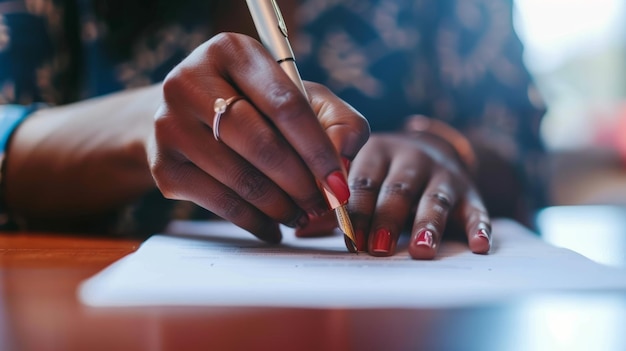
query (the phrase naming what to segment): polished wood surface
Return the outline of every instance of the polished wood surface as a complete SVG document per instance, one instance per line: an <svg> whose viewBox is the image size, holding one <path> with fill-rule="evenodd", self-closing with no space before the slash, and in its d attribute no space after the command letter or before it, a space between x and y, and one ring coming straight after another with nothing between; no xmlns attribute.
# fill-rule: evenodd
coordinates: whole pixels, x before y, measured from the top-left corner
<svg viewBox="0 0 626 351"><path fill-rule="evenodd" d="M259 308L125 308L101 309L82 306L76 297L76 289L81 282L113 262L138 248L140 241L26 233L22 234L0 234L0 302L2 307L0 315L0 350L105 350L262 349L337 350L351 349L351 325L360 321L357 315L340 310L277 309Z"/></svg>
<svg viewBox="0 0 626 351"><path fill-rule="evenodd" d="M81 344L81 339L100 328L106 328L107 321L92 318L89 314L78 302L75 296L76 287L82 281L121 257L136 250L140 243L132 240L119 240L65 236L54 234L23 233L25 234L0 234L0 298L3 308L0 313L0 325L5 330L1 342L3 349L48 350L60 350L68 346Z"/></svg>
<svg viewBox="0 0 626 351"><path fill-rule="evenodd" d="M565 336L572 342L566 345L568 350L583 349L596 339L610 342L603 350L626 349L626 296L623 292L566 296L557 304L550 300L531 300L461 308L414 310L390 310L197 307L121 308L91 308L80 304L76 297L76 289L81 282L116 260L137 249L140 244L138 240L92 238L32 233L0 234L0 350L298 350L494 350L559 349ZM572 316L583 321L589 320L591 325L572 323ZM562 325L563 331L552 331L550 322Z"/></svg>

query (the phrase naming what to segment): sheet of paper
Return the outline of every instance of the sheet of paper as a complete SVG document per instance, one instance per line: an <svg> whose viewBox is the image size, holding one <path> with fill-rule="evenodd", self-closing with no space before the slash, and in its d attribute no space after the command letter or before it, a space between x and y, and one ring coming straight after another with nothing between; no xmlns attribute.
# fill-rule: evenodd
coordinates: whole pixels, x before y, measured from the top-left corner
<svg viewBox="0 0 626 351"><path fill-rule="evenodd" d="M224 222L175 222L168 230L169 235L153 235L135 252L115 263L81 285L78 294L84 303L94 306L203 305L325 307L365 308L454 306L485 302L527 294L560 291L575 292L585 290L626 290L626 271L598 264L572 251L551 246L514 221L496 220L493 227L494 247L489 255L473 255L463 243L445 242L436 261L411 261L405 248L393 257L379 258L347 253L341 235L323 238L297 239L289 229L283 228L285 233L282 245L273 246L262 243L243 230Z"/></svg>

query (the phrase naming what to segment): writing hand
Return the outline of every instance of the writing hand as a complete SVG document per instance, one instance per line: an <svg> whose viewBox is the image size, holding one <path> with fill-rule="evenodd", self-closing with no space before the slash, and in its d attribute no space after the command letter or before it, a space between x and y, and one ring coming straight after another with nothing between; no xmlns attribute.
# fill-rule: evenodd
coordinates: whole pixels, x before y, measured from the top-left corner
<svg viewBox="0 0 626 351"><path fill-rule="evenodd" d="M158 187L167 198L191 201L251 232L262 240L277 242L281 237L278 223L294 226L305 226L310 218L328 212L328 208L316 182L321 182L340 199L346 199L349 195L342 158L352 159L369 136L369 126L362 116L322 86L310 83L305 84L310 97L308 101L262 46L252 38L240 34L227 33L218 35L199 47L169 73L163 84L163 102L156 114L155 129L149 153L150 168ZM245 98L232 103L223 114L219 126L220 141L214 138L212 128L215 99L239 96Z"/></svg>

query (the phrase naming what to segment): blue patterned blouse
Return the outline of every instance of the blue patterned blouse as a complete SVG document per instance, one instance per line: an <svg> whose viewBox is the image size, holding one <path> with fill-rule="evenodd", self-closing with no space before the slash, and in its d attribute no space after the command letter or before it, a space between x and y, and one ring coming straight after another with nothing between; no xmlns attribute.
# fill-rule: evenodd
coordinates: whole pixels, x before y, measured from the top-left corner
<svg viewBox="0 0 626 351"><path fill-rule="evenodd" d="M517 166L537 204L543 203L540 160L543 151L539 136L539 123L544 112L542 102L522 61L522 46L513 29L511 0L301 0L297 12L299 31L294 47L303 78L324 84L363 113L374 131L397 130L409 114L422 114L441 119L459 129L474 142L490 148ZM29 104L36 101L58 105L129 88L147 85L162 80L169 70L197 46L212 35L212 14L231 2L203 0L0 0L0 103Z"/></svg>

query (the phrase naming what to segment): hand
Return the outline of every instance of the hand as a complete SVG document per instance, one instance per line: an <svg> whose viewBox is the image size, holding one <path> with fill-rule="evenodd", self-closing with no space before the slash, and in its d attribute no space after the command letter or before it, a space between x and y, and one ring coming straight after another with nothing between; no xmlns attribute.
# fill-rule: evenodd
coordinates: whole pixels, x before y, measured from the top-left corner
<svg viewBox="0 0 626 351"><path fill-rule="evenodd" d="M342 157L351 160L369 137L369 125L363 117L324 87L311 83L305 84L311 100L306 99L261 45L251 37L229 33L216 36L198 48L169 73L163 84L163 102L156 114L155 130L149 153L151 171L158 187L167 198L190 200L245 229L265 241L276 242L281 238L278 223L294 226L305 226L310 218L330 211L316 182L332 191L341 200L348 200L349 192ZM218 98L228 99L233 96L245 97L230 105L222 116L219 126L220 141L213 137L214 102Z"/></svg>
<svg viewBox="0 0 626 351"><path fill-rule="evenodd" d="M488 214L468 171L453 147L442 138L428 133L406 134L374 134L357 155L350 168L349 181L352 195L349 204L349 209L357 237L358 248L375 256L388 256L394 253L399 235L408 222L412 223L409 253L414 259L431 259L435 257L447 224L453 224L465 230L471 251L475 253L487 253L490 248L490 220Z"/></svg>

